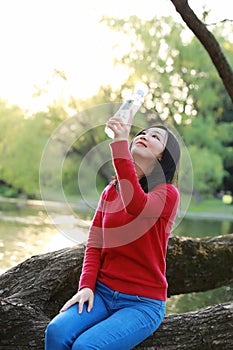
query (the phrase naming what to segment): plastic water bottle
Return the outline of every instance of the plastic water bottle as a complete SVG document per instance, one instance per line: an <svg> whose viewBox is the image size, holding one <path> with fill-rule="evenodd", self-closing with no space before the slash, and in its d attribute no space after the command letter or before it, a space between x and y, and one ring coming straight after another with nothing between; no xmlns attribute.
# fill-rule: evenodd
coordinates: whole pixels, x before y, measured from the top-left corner
<svg viewBox="0 0 233 350"><path fill-rule="evenodd" d="M137 88L137 85L135 89L132 93L131 93L123 103L119 109L114 115L114 117L118 117L122 119L123 123L127 124L129 120L131 113L132 113L133 118L143 103L144 101L144 97L146 90L147 87L141 86ZM110 138L114 138L114 133L110 128L106 127L105 132Z"/></svg>

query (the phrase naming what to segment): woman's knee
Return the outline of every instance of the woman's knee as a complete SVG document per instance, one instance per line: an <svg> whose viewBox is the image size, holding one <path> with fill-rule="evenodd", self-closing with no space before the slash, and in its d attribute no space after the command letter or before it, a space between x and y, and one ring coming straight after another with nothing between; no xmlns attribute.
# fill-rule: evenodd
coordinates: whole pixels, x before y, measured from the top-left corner
<svg viewBox="0 0 233 350"><path fill-rule="evenodd" d="M52 335L56 333L57 333L59 328L55 322L51 321L47 326L45 332L48 337L48 335Z"/></svg>
<svg viewBox="0 0 233 350"><path fill-rule="evenodd" d="M47 340L49 337L49 339L58 338L58 334L61 334L61 329L59 328L61 328L53 319L47 326L45 332Z"/></svg>
<svg viewBox="0 0 233 350"><path fill-rule="evenodd" d="M46 330L45 331L45 338L46 344L66 345L67 342L66 337L66 332L64 332L64 327L60 326L62 325L60 324L54 320L52 320L47 326Z"/></svg>

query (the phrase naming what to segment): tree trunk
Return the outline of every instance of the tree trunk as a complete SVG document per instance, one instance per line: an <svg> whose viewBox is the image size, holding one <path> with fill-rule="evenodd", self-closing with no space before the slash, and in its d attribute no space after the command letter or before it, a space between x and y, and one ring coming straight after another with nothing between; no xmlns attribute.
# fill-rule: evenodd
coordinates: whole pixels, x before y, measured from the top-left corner
<svg viewBox="0 0 233 350"><path fill-rule="evenodd" d="M84 246L80 245L75 247L63 249L55 252L33 257L16 266L0 276L1 290L1 312L0 316L1 324L0 348L4 350L15 350L43 349L44 330L50 319L55 315L66 300L76 292L84 254ZM201 290L206 290L231 282L233 278L232 268L233 264L233 234L221 236L215 238L193 239L178 237L171 237L169 241L168 254L168 280L170 284L169 295ZM233 311L231 303L213 306L199 311L176 315L168 315L158 331L136 348L140 349L230 349L233 340L232 329L232 319Z"/></svg>
<svg viewBox="0 0 233 350"><path fill-rule="evenodd" d="M190 7L187 0L171 0L175 7L177 12L179 13L184 21L191 30L199 40L208 53L214 65L217 70L220 77L232 102L233 102L233 71L230 66L219 44L211 32L209 31L204 23L200 21L196 15Z"/></svg>

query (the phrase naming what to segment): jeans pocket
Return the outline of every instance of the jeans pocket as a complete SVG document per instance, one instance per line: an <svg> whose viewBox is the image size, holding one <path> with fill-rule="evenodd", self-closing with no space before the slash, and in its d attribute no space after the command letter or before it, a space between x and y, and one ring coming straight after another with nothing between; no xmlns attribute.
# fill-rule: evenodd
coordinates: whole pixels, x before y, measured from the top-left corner
<svg viewBox="0 0 233 350"><path fill-rule="evenodd" d="M154 326L154 330L157 329L163 320L166 312L166 304L165 302L160 300L137 296L138 306L141 310L149 316Z"/></svg>
<svg viewBox="0 0 233 350"><path fill-rule="evenodd" d="M164 301L150 298L143 297L141 296L137 296L137 300L144 303L153 305L158 308L165 309L166 305L166 303Z"/></svg>

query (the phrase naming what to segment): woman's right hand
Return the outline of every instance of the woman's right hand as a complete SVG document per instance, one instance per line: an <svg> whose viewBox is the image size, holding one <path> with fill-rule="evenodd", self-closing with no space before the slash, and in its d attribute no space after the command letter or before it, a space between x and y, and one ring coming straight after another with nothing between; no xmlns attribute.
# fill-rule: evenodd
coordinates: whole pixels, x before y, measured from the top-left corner
<svg viewBox="0 0 233 350"><path fill-rule="evenodd" d="M93 306L94 299L94 295L93 291L89 288L85 287L77 292L74 296L65 303L59 312L62 312L66 310L73 305L77 303L79 304L79 314L81 314L83 310L83 306L86 301L88 304L87 311L90 312Z"/></svg>
<svg viewBox="0 0 233 350"><path fill-rule="evenodd" d="M132 111L131 111L129 119L126 125L122 120L122 118L116 117L112 117L107 121L106 126L111 129L114 133L114 141L121 140L128 140L129 135L133 119L133 116Z"/></svg>

